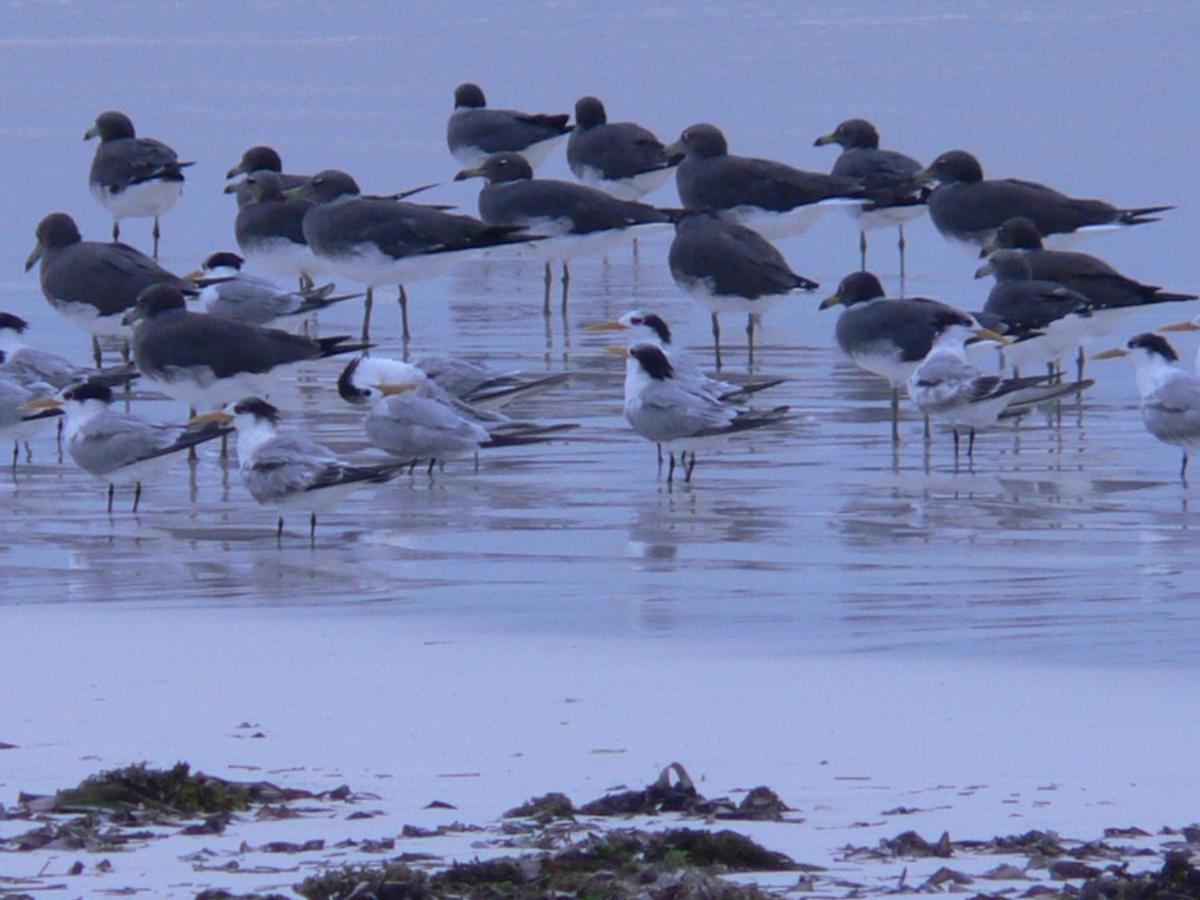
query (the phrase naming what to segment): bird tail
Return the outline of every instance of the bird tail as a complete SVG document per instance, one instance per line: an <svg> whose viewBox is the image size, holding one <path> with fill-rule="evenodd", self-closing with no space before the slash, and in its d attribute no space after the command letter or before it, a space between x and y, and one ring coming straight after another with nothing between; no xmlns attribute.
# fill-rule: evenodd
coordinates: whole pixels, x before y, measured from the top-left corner
<svg viewBox="0 0 1200 900"><path fill-rule="evenodd" d="M724 431L728 434L760 428L786 421L793 417L789 413L790 407L785 405L766 410L748 410L740 412Z"/></svg>
<svg viewBox="0 0 1200 900"><path fill-rule="evenodd" d="M794 288L809 291L815 291L820 287L819 283L803 276L793 273L794 281Z"/></svg>
<svg viewBox="0 0 1200 900"><path fill-rule="evenodd" d="M200 444L231 433L235 430L231 425L224 425L213 422L199 427L185 429L176 439L173 443L138 458L138 462L171 454L186 449L194 447Z"/></svg>
<svg viewBox="0 0 1200 900"><path fill-rule="evenodd" d="M578 423L560 423L552 425L541 425L529 423L511 423L490 432L490 441L482 443L480 447L499 447L523 445L549 441L563 432L579 428Z"/></svg>
<svg viewBox="0 0 1200 900"><path fill-rule="evenodd" d="M475 405L501 405L519 397L528 396L544 391L567 381L571 373L557 373L552 375L531 379L512 376L501 376L485 381L460 399Z"/></svg>
<svg viewBox="0 0 1200 900"><path fill-rule="evenodd" d="M1191 294L1168 292L1157 289L1146 297L1144 301L1150 304L1164 302L1183 302L1193 300L1200 299L1200 296Z"/></svg>
<svg viewBox="0 0 1200 900"><path fill-rule="evenodd" d="M1121 225L1136 225L1154 222L1159 220L1156 214L1172 210L1177 207L1171 205L1122 209L1117 220Z"/></svg>
<svg viewBox="0 0 1200 900"><path fill-rule="evenodd" d="M573 130L574 126L566 124L570 118L569 114L524 114L517 117L521 122L543 126L558 130L562 134L567 134Z"/></svg>
<svg viewBox="0 0 1200 900"><path fill-rule="evenodd" d="M1013 397L999 417L1003 419L1022 415L1034 407L1065 397L1079 394L1094 385L1094 379L1086 379L1081 381L1048 385L1046 384L1018 388L1013 391ZM1027 379L1014 379L1014 381L1024 381ZM1043 376L1043 381L1049 376Z"/></svg>
<svg viewBox="0 0 1200 900"><path fill-rule="evenodd" d="M376 345L365 342L345 343L353 338L349 335L339 335L323 338L317 338L316 340L320 347L322 358L348 353L359 352L371 348Z"/></svg>
<svg viewBox="0 0 1200 900"><path fill-rule="evenodd" d="M307 314L321 310L340 302L347 300L359 298L364 296L363 292L353 293L332 294L334 285L331 283L304 293L304 301L297 310L297 314Z"/></svg>
<svg viewBox="0 0 1200 900"><path fill-rule="evenodd" d="M721 395L719 399L723 402L738 404L744 402L757 393L779 385L785 382L787 378L778 378L746 383L738 386L734 389Z"/></svg>

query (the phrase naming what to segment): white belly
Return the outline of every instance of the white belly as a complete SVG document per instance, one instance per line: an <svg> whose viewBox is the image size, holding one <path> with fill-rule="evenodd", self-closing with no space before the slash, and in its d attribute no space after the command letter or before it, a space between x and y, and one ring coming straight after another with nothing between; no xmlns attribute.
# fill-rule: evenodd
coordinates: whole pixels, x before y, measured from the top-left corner
<svg viewBox="0 0 1200 900"><path fill-rule="evenodd" d="M101 205L110 213L114 220L119 221L125 218L151 217L158 216L170 209L182 195L183 181L166 181L159 179L152 179L145 182L130 186L119 192L112 192L108 188L98 185L92 187L93 194Z"/></svg>

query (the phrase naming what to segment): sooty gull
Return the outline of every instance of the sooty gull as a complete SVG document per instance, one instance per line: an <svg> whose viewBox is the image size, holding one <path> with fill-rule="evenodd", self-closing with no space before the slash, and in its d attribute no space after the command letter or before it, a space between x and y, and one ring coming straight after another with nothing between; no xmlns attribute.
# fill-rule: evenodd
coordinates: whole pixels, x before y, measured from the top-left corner
<svg viewBox="0 0 1200 900"><path fill-rule="evenodd" d="M503 416L475 408L454 396L431 380L420 367L392 359L364 357L353 360L346 366L338 380L339 396L352 405L369 407L363 426L372 445L390 454L411 461L411 467L424 460L429 459L428 473L431 477L435 466L449 459L477 454L480 450L545 442L565 431L579 427L573 423L546 425L512 421Z"/></svg>
<svg viewBox="0 0 1200 900"><path fill-rule="evenodd" d="M28 383L0 372L0 433L14 440L11 466L14 471L18 465L20 442L26 442L50 420L61 414L61 410L44 408L38 401L53 394L54 388L47 383ZM26 443L27 460L32 459Z"/></svg>
<svg viewBox="0 0 1200 900"><path fill-rule="evenodd" d="M663 350L655 344L645 343L613 349L626 358L626 373L624 385L624 416L639 435L668 449L670 463L667 480L671 484L676 464L675 450L680 451L686 482L690 482L696 461L695 449L717 445L733 435L779 424L787 420L788 406L781 406L768 410L745 409L721 400L689 380L679 378Z"/></svg>
<svg viewBox="0 0 1200 900"><path fill-rule="evenodd" d="M753 363L755 321L783 297L797 290L811 291L819 287L818 283L793 272L783 255L757 231L726 219L720 214L705 212L689 212L676 221L676 232L669 251L668 260L672 276L678 286L706 306L710 310L717 368L721 367L719 313L727 312L746 313L749 360Z"/></svg>
<svg viewBox="0 0 1200 900"><path fill-rule="evenodd" d="M995 283L982 310L986 324L1014 340L1003 349L1005 361L1017 372L1031 364L1046 363L1052 375L1065 352L1080 347L1093 314L1093 308L1087 297L1056 282L1033 278L1031 268L1025 255L1016 250L997 250L976 273L977 277L993 274Z"/></svg>
<svg viewBox="0 0 1200 900"><path fill-rule="evenodd" d="M463 167L478 166L490 154L501 152L519 152L535 168L543 162L555 145L570 133L572 126L567 125L569 114L532 114L510 109L489 109L480 86L466 82L457 87L454 94L455 108L449 119L447 127L447 143L454 158Z"/></svg>
<svg viewBox="0 0 1200 900"><path fill-rule="evenodd" d="M408 467L405 461L361 466L345 464L329 448L299 434L287 435L279 433L279 409L259 397L247 397L220 410L194 417L190 422L197 424L215 421L232 423L237 432L239 468L244 485L256 503L281 509L295 509L309 513L310 541L315 539L317 515L331 508L350 492L365 485L386 482ZM278 520L276 538L282 538L284 520L281 512Z"/></svg>
<svg viewBox="0 0 1200 900"><path fill-rule="evenodd" d="M404 339L410 339L405 282L433 277L468 259L481 257L497 246L530 241L534 237L515 227L489 225L471 216L447 213L444 209L383 197L363 196L353 177L339 170L326 170L313 175L296 193L315 204L304 216L303 233L312 251L338 274L368 287L362 335L367 338L374 287L389 283L399 285Z"/></svg>
<svg viewBox="0 0 1200 900"><path fill-rule="evenodd" d="M174 206L181 194L184 180L183 168L191 166L194 162L181 162L173 149L158 140L136 137L132 121L122 112L108 111L101 114L84 134L85 141L99 136L100 141L90 170L89 183L92 193L113 218L112 240L118 240L120 221L125 218L153 217L153 256L157 259L160 234L159 216Z"/></svg>
<svg viewBox="0 0 1200 900"><path fill-rule="evenodd" d="M302 290L313 286L314 278L330 274L329 264L315 255L303 235L303 217L314 204L309 200L283 194L281 178L275 172L259 171L247 175L242 184L248 188L250 200L238 208L235 220L235 237L240 250L252 264L280 277L296 278Z"/></svg>
<svg viewBox="0 0 1200 900"><path fill-rule="evenodd" d="M74 363L59 355L30 346L24 342L23 336L29 325L25 320L11 313L0 312L0 374L14 378L28 385L45 383L57 390L90 377L110 386L127 384L139 376L131 362L97 372Z"/></svg>
<svg viewBox="0 0 1200 900"><path fill-rule="evenodd" d="M479 167L462 170L455 176L456 180L480 177L486 180L478 201L481 218L490 225L527 228L547 238L530 245L528 253L546 260L546 285L545 306L548 313L551 260L563 262L563 306L566 304L569 281L567 261L577 256L602 254L624 241L631 240L647 226L665 225L671 221L668 214L646 204L616 198L595 188L559 180L534 178L532 167L521 155L513 153L498 153L488 157Z"/></svg>
<svg viewBox="0 0 1200 900"><path fill-rule="evenodd" d="M951 305L929 298L888 298L879 280L872 272L853 272L843 278L836 291L819 304L822 310L838 305L844 306L835 327L835 337L839 347L856 367L885 379L891 388L891 417L893 441L899 442L899 406L900 392L915 369L930 352L936 337L948 323L959 321L964 314Z"/></svg>
<svg viewBox="0 0 1200 900"><path fill-rule="evenodd" d="M963 313L956 318L943 317L938 320L932 350L912 373L907 384L909 396L921 412L950 426L954 437L954 451L956 463L959 455L959 428L969 429L967 456L972 459L976 430L994 426L1000 418L1018 415L1031 407L1083 391L1094 382L1084 381L1068 384L1048 384L1053 375L1019 378L1010 378L984 373L966 361L965 344L980 333L973 318Z"/></svg>
<svg viewBox="0 0 1200 900"><path fill-rule="evenodd" d="M1087 333L1093 336L1107 335L1131 313L1139 307L1159 303L1196 300L1198 295L1163 291L1162 287L1141 283L1122 274L1101 259L1081 252L1046 249L1036 225L1028 218L1016 217L1006 221L1000 226L992 240L984 244L981 254L986 256L998 249L1022 250L1030 266L1033 278L1056 282L1087 297L1095 310Z"/></svg>
<svg viewBox="0 0 1200 900"><path fill-rule="evenodd" d="M53 308L93 335L93 352L97 367L101 364L99 336L128 336L128 328L122 324L122 316L133 307L139 294L149 286L162 283L194 291L194 286L159 266L155 261L127 244L84 241L73 219L65 213L53 213L43 218L36 228L37 245L24 263L26 272L40 260L39 280L43 294Z"/></svg>
<svg viewBox="0 0 1200 900"><path fill-rule="evenodd" d="M274 148L264 145L255 145L244 151L238 164L230 168L226 174L226 180L232 179L240 174L245 175L261 172L273 172L278 176L280 188L286 190L297 187L304 183L309 176L282 172L282 159ZM252 183L244 179L242 181L226 186L225 193L236 193L236 200L239 207L256 199L256 192Z"/></svg>
<svg viewBox="0 0 1200 900"><path fill-rule="evenodd" d="M682 154L685 158L676 168L677 189L684 206L693 209L728 212L740 222L772 238L788 236L802 231L832 206L861 206L865 195L862 184L857 179L804 171L777 161L730 155L724 134L714 125L703 123L686 128L677 142L667 147L665 152L671 156Z"/></svg>
<svg viewBox="0 0 1200 900"><path fill-rule="evenodd" d="M337 303L361 297L361 293L333 293L335 285L329 284L306 291L290 291L282 289L270 280L243 272L244 259L237 254L221 251L209 255L195 272L189 273L188 278L209 281L200 292L198 299L208 313L262 325L266 325L280 318L297 316L306 317Z"/></svg>
<svg viewBox="0 0 1200 900"><path fill-rule="evenodd" d="M1182 447L1180 477L1185 486L1190 449L1200 447L1200 378L1186 371L1180 366L1178 355L1168 340L1155 333L1149 332L1133 336L1123 348L1116 348L1093 355L1093 359L1132 355L1136 368L1136 380L1140 396L1140 408L1145 428L1160 441Z"/></svg>
<svg viewBox="0 0 1200 900"><path fill-rule="evenodd" d="M191 452L197 445L221 436L229 430L218 428L190 429L184 426L154 423L138 416L118 412L110 407L114 395L108 385L93 379L64 388L58 396L30 402L29 407L61 407L65 416L64 439L69 455L80 468L108 484L107 511L112 512L115 487L134 484L132 512L137 513L143 484L167 468L186 451Z"/></svg>
<svg viewBox="0 0 1200 900"><path fill-rule="evenodd" d="M366 344L350 343L347 335L313 339L223 317L187 311L182 293L172 285L156 285L146 290L126 317L127 324L138 323L131 340L134 359L141 373L166 394L199 409L211 409L248 394L267 394L282 375L302 363L366 349Z"/></svg>
<svg viewBox="0 0 1200 900"><path fill-rule="evenodd" d="M861 268L866 271L867 231L888 226L897 226L901 279L905 277L905 224L924 213L927 191L913 176L923 168L918 161L900 152L880 149L878 131L870 121L856 118L842 121L833 132L817 138L813 146L837 144L844 148L832 167L831 174L856 179L867 189L871 201L865 206L849 206L849 212L859 221Z"/></svg>
<svg viewBox="0 0 1200 900"><path fill-rule="evenodd" d="M604 106L597 97L586 96L577 101L575 108L576 125L568 140L567 161L572 172L581 182L622 200L637 200L662 185L681 158L667 156L663 144L648 129L631 122L608 123Z"/></svg>
<svg viewBox="0 0 1200 900"><path fill-rule="evenodd" d="M1170 205L1120 209L1105 201L1072 198L1042 184L1018 179L985 179L982 167L975 157L960 149L941 154L915 177L938 183L928 199L930 215L936 227L948 240L965 246L973 255L979 246L989 241L1002 223L1014 217L1023 216L1033 221L1041 235L1070 235L1100 230L1109 230L1157 221L1154 214L1175 208Z"/></svg>

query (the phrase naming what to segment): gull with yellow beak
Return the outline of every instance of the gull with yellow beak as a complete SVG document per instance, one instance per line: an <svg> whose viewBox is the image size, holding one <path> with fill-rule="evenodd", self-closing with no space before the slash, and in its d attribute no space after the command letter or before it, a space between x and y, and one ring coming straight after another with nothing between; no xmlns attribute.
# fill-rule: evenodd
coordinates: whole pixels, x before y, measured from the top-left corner
<svg viewBox="0 0 1200 900"><path fill-rule="evenodd" d="M284 435L279 432L279 409L260 398L249 397L216 411L193 417L188 424L196 425L214 422L231 423L237 432L239 466L243 483L256 502L283 510L294 509L309 513L310 540L314 539L318 513L327 511L349 493L367 484L386 482L407 468L408 462L393 462L363 466L348 465L340 460L332 450L302 435ZM277 540L282 537L284 519L281 511L276 532Z"/></svg>
<svg viewBox="0 0 1200 900"><path fill-rule="evenodd" d="M66 387L57 397L38 398L25 404L26 409L49 409L60 411L65 414L64 441L69 455L80 468L108 484L107 511L112 512L115 487L132 484L134 488L132 512L137 513L143 484L167 468L186 451L229 432L228 428L213 427L195 430L178 425L154 423L140 417L119 412L110 407L114 395L107 384L95 379Z"/></svg>
<svg viewBox="0 0 1200 900"><path fill-rule="evenodd" d="M1200 448L1200 378L1184 370L1180 364L1178 355L1168 340L1151 331L1134 336L1128 341L1125 348L1115 348L1092 355L1093 361L1131 355L1136 366L1136 379L1140 397L1140 409L1146 429L1161 442L1182 447L1180 477L1185 485L1190 448Z"/></svg>
<svg viewBox="0 0 1200 900"><path fill-rule="evenodd" d="M353 360L346 366L338 380L339 396L352 405L370 407L363 422L367 437L376 448L409 461L410 471L420 461L429 460L428 473L432 475L435 465L449 459L472 455L483 449L545 442L560 433L578 427L573 422L548 425L512 421L502 414L479 409L458 399L430 380L422 368L393 359L364 357Z"/></svg>

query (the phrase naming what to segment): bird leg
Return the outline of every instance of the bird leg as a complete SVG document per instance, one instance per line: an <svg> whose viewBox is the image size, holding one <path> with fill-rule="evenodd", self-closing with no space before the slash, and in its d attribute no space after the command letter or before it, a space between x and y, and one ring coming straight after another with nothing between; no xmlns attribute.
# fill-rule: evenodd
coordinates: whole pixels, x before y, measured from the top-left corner
<svg viewBox="0 0 1200 900"><path fill-rule="evenodd" d="M11 469L15 472L18 463L19 451L19 442L14 439L13 448Z"/></svg>
<svg viewBox="0 0 1200 900"><path fill-rule="evenodd" d="M899 413L900 393L898 388L893 387L891 397L891 412L892 434L893 444L899 444L900 440L899 427L898 423Z"/></svg>
<svg viewBox="0 0 1200 900"><path fill-rule="evenodd" d="M310 544L315 540L315 532L317 521L317 517L315 512L310 512Z"/></svg>
<svg viewBox="0 0 1200 900"><path fill-rule="evenodd" d="M676 467L675 451L669 451L669 465L667 483L670 484L673 480L673 474Z"/></svg>
<svg viewBox="0 0 1200 900"><path fill-rule="evenodd" d="M1082 381L1083 377L1085 361L1085 353L1082 345L1078 348L1077 355L1077 380ZM1078 397L1082 395L1077 395Z"/></svg>
<svg viewBox="0 0 1200 900"><path fill-rule="evenodd" d="M969 432L968 448L967 453L968 459L973 459L973 450L976 434L975 428L972 426Z"/></svg>
<svg viewBox="0 0 1200 900"><path fill-rule="evenodd" d="M544 267L544 292L543 315L548 318L550 315L550 301L552 281L552 270L550 261L546 261Z"/></svg>
<svg viewBox="0 0 1200 900"><path fill-rule="evenodd" d="M408 321L408 300L406 290L402 283L399 287L399 299L402 315L402 339L407 343L411 338Z"/></svg>
<svg viewBox="0 0 1200 900"><path fill-rule="evenodd" d="M152 256L156 261L158 258L158 250L160 235L159 220L158 216L155 216L152 232L153 242L153 252Z"/></svg>
<svg viewBox="0 0 1200 900"><path fill-rule="evenodd" d="M369 332L370 318L373 305L373 286L368 286L366 292L364 303L364 315L361 333L361 338L365 343L369 338Z"/></svg>
<svg viewBox="0 0 1200 900"><path fill-rule="evenodd" d="M904 225L898 226L899 237L898 238L898 244L900 259L901 296L905 296L906 262L905 256L906 246L906 242L904 230Z"/></svg>
<svg viewBox="0 0 1200 900"><path fill-rule="evenodd" d="M119 228L119 222L114 219L112 230L112 239L114 243L118 242L120 233Z"/></svg>
<svg viewBox="0 0 1200 900"><path fill-rule="evenodd" d="M436 458L431 458L427 470L427 476L431 479L433 476L434 470L436 463Z"/></svg>
<svg viewBox="0 0 1200 900"><path fill-rule="evenodd" d="M923 431L923 436L926 441L930 440L931 436L931 424L929 415L924 416Z"/></svg>
<svg viewBox="0 0 1200 900"><path fill-rule="evenodd" d="M24 440L25 457L27 463L32 463L33 459L32 452L29 442Z"/></svg>
<svg viewBox="0 0 1200 900"><path fill-rule="evenodd" d="M222 434L219 458L223 460L228 460L228 433L224 434Z"/></svg>
<svg viewBox="0 0 1200 900"><path fill-rule="evenodd" d="M102 352L98 336L93 335L92 342L93 358L96 364L97 369L102 368Z"/></svg>
<svg viewBox="0 0 1200 900"><path fill-rule="evenodd" d="M686 468L685 483L690 483L692 474L696 464L696 458L695 451L693 450L690 457L690 462L688 463Z"/></svg>
<svg viewBox="0 0 1200 900"><path fill-rule="evenodd" d="M663 454L662 447L661 443L656 443L657 455L657 461L659 470L661 470L663 462Z"/></svg>
<svg viewBox="0 0 1200 900"><path fill-rule="evenodd" d="M959 450L960 440L957 428L952 428L954 455L956 462L957 462L959 455Z"/></svg>
<svg viewBox="0 0 1200 900"><path fill-rule="evenodd" d="M860 247L860 271L866 271L866 257L868 244L865 230L860 230L860 239L859 243Z"/></svg>
<svg viewBox="0 0 1200 900"><path fill-rule="evenodd" d="M276 535L278 544L281 540L282 536L284 527L284 520L281 514L278 519L277 526L277 531Z"/></svg>
<svg viewBox="0 0 1200 900"><path fill-rule="evenodd" d="M565 260L562 264L562 293L561 306L562 312L565 316L567 309L570 276L568 264Z"/></svg>
<svg viewBox="0 0 1200 900"><path fill-rule="evenodd" d="M115 488L113 483L109 483L107 495L107 511L110 516L112 511Z"/></svg>
<svg viewBox="0 0 1200 900"><path fill-rule="evenodd" d="M746 330L748 341L748 365L752 367L754 362L754 330L758 316L754 313L748 313Z"/></svg>
<svg viewBox="0 0 1200 900"><path fill-rule="evenodd" d="M132 509L132 513L137 513L139 503L142 490L142 486L140 481L136 481L135 486L134 499Z"/></svg>
<svg viewBox="0 0 1200 900"><path fill-rule="evenodd" d="M1183 451L1182 464L1181 463L1180 475L1181 481L1186 488L1187 482L1186 473L1189 460L1189 455L1186 446Z"/></svg>
<svg viewBox="0 0 1200 900"><path fill-rule="evenodd" d="M633 257L635 264L639 261L639 251L638 238L634 237L632 244L632 249Z"/></svg>
<svg viewBox="0 0 1200 900"><path fill-rule="evenodd" d="M711 313L712 332L714 340L715 364L716 370L720 371L722 366L720 348L720 331L718 313Z"/></svg>
<svg viewBox="0 0 1200 900"><path fill-rule="evenodd" d="M187 460L190 462L198 460L198 455L195 443L188 448ZM197 414L197 409L193 406L189 406L189 419L194 418Z"/></svg>

